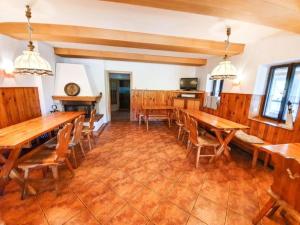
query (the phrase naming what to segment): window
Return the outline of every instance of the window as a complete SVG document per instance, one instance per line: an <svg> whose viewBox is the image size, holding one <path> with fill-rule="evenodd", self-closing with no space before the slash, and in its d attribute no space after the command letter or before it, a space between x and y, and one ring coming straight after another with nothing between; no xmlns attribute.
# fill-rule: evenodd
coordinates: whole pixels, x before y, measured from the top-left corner
<svg viewBox="0 0 300 225"><path fill-rule="evenodd" d="M222 92L224 80L213 80L213 90L212 88L211 96L220 96L221 92Z"/></svg>
<svg viewBox="0 0 300 225"><path fill-rule="evenodd" d="M284 121L286 118L288 102L292 103L293 114L293 118L295 119L298 111L300 96L300 64L290 64L284 65L274 66L270 68L269 77L266 92L266 98L264 106L263 115L265 117L273 119L280 121Z"/></svg>

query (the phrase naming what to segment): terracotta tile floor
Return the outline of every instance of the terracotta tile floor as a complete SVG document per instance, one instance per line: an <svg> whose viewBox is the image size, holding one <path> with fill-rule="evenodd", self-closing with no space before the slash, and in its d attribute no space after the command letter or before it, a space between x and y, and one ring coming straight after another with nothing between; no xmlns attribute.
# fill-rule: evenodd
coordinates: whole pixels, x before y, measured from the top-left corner
<svg viewBox="0 0 300 225"><path fill-rule="evenodd" d="M36 224L79 224L92 225L96 224L121 225L153 225L249 225L253 217L268 198L266 191L272 181L271 172L264 169L260 166L254 170L250 169L251 157L233 148L232 153L233 158L231 162L220 160L213 164L202 162L199 169L195 169L193 153L186 159L186 149L184 145L176 140L176 132L175 127L168 129L164 123L151 123L149 132L146 131L144 126L139 127L136 123L122 122L118 122L108 125L97 141L97 146L88 153L87 159L82 160L74 178L62 167L60 171L61 181L60 185L61 193L57 198L49 183L47 186L48 191L44 191L36 196L29 196L26 200L20 201L20 189L12 180L7 187L5 195L0 198L0 216L7 225ZM272 224L270 220L265 220L263 225ZM35 172L33 176L40 176L39 172ZM39 191L43 187L39 186Z"/></svg>

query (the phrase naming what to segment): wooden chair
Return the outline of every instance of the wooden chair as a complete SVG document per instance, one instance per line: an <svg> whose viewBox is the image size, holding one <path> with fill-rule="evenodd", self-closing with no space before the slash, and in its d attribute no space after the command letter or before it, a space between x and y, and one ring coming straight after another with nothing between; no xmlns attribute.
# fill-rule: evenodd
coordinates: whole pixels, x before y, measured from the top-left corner
<svg viewBox="0 0 300 225"><path fill-rule="evenodd" d="M44 145L39 146L23 157L18 164L18 168L24 170L24 180L22 192L22 199L24 199L26 195L27 185L28 185L29 171L32 169L37 169L50 168L52 171L55 184L56 193L58 194L59 189L58 188L58 166L64 164L65 164L72 174L74 175L73 169L71 164L68 158L69 153L68 149L70 138L71 131L73 126L72 124L68 123L58 132L57 137L58 142L55 151L48 148Z"/></svg>
<svg viewBox="0 0 300 225"><path fill-rule="evenodd" d="M82 133L83 125L85 117L86 116L82 115L81 116L74 120L74 128L73 130L71 139L69 143L69 148L71 149L71 153L73 160L75 168L77 168L78 167L76 153L76 147L80 146L79 147L85 159L86 155L83 146L81 136L82 138ZM57 143L57 138L55 137L45 143L44 145L51 149L53 149L56 147Z"/></svg>
<svg viewBox="0 0 300 225"><path fill-rule="evenodd" d="M183 127L183 131L182 140L184 143L186 138L187 142L187 148L188 146L189 140L190 130L189 125L190 127L190 117L187 113L183 112L182 115Z"/></svg>
<svg viewBox="0 0 300 225"><path fill-rule="evenodd" d="M69 146L71 149L73 160L76 168L78 167L77 162L76 151L76 147L80 146L79 147L85 159L86 155L83 147L82 140L82 135L83 125L85 117L86 116L82 115L76 119L74 123L73 135L72 136L71 140L69 144Z"/></svg>
<svg viewBox="0 0 300 225"><path fill-rule="evenodd" d="M283 156L279 153L275 153L271 155L275 166L275 170L273 176L273 184L268 192L271 196L269 200L261 210L257 216L252 221L254 225L258 224L265 215L270 216L274 214L278 209L281 209L283 213L286 213L299 223L300 223L300 162L295 159L291 158L287 158Z"/></svg>
<svg viewBox="0 0 300 225"><path fill-rule="evenodd" d="M96 109L92 110L89 121L89 125L87 126L83 126L82 133L83 136L88 138L87 139L89 144L89 150L93 149L92 148L91 141L92 138L94 142L95 145L96 143L95 137L93 132L94 128L94 124L95 120L96 110L94 110Z"/></svg>
<svg viewBox="0 0 300 225"><path fill-rule="evenodd" d="M217 140L205 135L203 136L199 136L198 133L198 125L196 120L192 118L190 119L190 123L189 130L190 128L189 139L189 143L188 147L189 151L187 157L191 151L193 146L197 147L196 166L196 168L198 168L200 157L211 157L215 156L217 151L217 146L218 148L219 144ZM211 154L202 154L202 150L204 150L204 148L207 148L207 150L212 149L213 153Z"/></svg>
<svg viewBox="0 0 300 225"><path fill-rule="evenodd" d="M178 133L177 138L179 141L181 133L181 132L184 124L183 124L181 116L181 112L180 110L176 108L175 111L175 122L178 127Z"/></svg>

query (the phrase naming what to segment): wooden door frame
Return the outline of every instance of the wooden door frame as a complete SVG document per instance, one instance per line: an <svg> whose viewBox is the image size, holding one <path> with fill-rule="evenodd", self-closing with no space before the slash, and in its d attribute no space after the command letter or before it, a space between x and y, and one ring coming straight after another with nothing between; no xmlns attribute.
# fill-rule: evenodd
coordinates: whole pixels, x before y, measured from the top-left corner
<svg viewBox="0 0 300 225"><path fill-rule="evenodd" d="M131 122L132 114L132 107L131 100L132 82L132 72L128 71L124 71L110 70L105 70L105 90L107 94L106 97L106 107L107 121L110 122L111 120L111 103L110 98L111 100L110 87L110 81L109 83L110 78L110 74L114 73L119 74L124 74L129 75L130 87L130 118L129 118Z"/></svg>

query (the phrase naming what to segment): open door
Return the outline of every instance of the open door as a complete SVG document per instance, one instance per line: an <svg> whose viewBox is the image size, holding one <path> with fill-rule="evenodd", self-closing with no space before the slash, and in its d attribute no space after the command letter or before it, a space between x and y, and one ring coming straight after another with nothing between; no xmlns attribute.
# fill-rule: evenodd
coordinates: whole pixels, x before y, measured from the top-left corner
<svg viewBox="0 0 300 225"><path fill-rule="evenodd" d="M128 73L117 73L109 72L109 89L110 97L111 121L130 121L130 82L131 84L130 78L130 74Z"/></svg>

